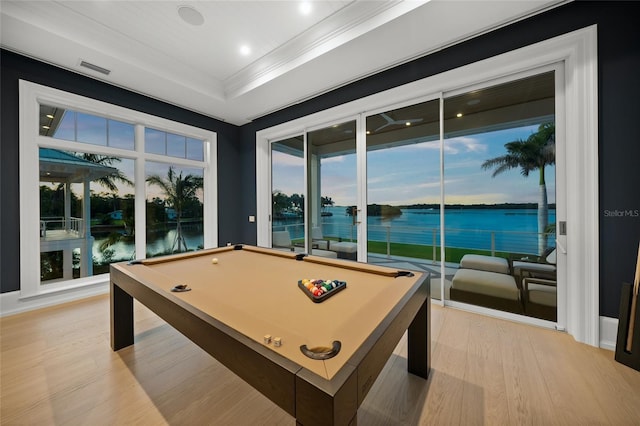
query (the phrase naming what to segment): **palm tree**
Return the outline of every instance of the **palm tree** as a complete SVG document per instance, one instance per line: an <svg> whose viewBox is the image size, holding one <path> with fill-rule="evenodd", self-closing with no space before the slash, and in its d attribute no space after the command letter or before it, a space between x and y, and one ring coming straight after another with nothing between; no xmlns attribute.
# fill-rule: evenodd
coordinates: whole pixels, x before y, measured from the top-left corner
<svg viewBox="0 0 640 426"><path fill-rule="evenodd" d="M134 186L133 182L129 179L127 177L121 170L117 169L117 171L109 175L94 180L111 191L117 194L118 189L114 181L118 181L132 187ZM123 161L119 158L105 155L90 153L81 153L79 157L97 164L110 167L114 164Z"/></svg>
<svg viewBox="0 0 640 426"><path fill-rule="evenodd" d="M184 209L191 201L197 198L197 191L203 187L203 181L202 177L189 174L183 177L182 172L176 174L173 167L169 167L166 178L156 175L151 175L146 179L149 184L158 186L165 195L167 205L173 208L176 213L176 237L172 247L172 251L182 251L182 247L186 252L188 249L182 233L181 220Z"/></svg>
<svg viewBox="0 0 640 426"><path fill-rule="evenodd" d="M539 254L543 253L547 246L548 205L547 192L545 178L545 166L555 164L555 123L543 123L539 127L537 132L533 133L525 140L520 139L504 144L508 154L487 160L482 165L483 169L494 169L492 177L511 169L520 168L523 176L528 177L530 172L539 170L538 239L538 246Z"/></svg>
<svg viewBox="0 0 640 426"><path fill-rule="evenodd" d="M321 209L325 209L327 206L330 207L334 206L335 204L335 203L332 199L332 197L324 196L322 196L321 199Z"/></svg>

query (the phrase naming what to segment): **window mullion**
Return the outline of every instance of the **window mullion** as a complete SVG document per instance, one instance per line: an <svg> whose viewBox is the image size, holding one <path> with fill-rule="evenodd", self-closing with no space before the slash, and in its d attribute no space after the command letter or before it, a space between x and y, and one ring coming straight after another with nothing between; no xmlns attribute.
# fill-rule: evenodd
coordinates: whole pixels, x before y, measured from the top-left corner
<svg viewBox="0 0 640 426"><path fill-rule="evenodd" d="M134 214L135 216L135 246L136 258L140 259L146 257L146 200L145 171L144 138L145 126L136 123L134 131L135 143L135 148L138 155L136 155L134 172L135 176L134 180L135 188Z"/></svg>

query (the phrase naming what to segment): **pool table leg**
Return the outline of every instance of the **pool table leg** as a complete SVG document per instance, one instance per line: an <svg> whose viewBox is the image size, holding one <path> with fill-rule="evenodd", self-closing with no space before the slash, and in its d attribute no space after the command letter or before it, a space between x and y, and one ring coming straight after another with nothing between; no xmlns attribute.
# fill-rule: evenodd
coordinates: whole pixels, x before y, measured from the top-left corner
<svg viewBox="0 0 640 426"><path fill-rule="evenodd" d="M408 372L427 379L430 369L430 344L431 344L429 319L430 317L430 297L427 297L425 301L414 318L408 329Z"/></svg>
<svg viewBox="0 0 640 426"><path fill-rule="evenodd" d="M133 297L120 288L112 280L110 295L111 325L111 348L115 351L134 344L133 309Z"/></svg>

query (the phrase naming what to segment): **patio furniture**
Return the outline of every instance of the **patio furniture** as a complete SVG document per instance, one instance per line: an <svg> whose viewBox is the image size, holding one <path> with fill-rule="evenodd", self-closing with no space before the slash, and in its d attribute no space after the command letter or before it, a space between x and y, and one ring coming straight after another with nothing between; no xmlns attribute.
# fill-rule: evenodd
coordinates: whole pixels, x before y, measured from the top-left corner
<svg viewBox="0 0 640 426"><path fill-rule="evenodd" d="M321 228L319 227L312 227L312 249L329 250L329 241L324 239Z"/></svg>
<svg viewBox="0 0 640 426"><path fill-rule="evenodd" d="M533 277L527 277L523 279L524 306L526 315L551 321L557 321L557 281L553 280Z"/></svg>
<svg viewBox="0 0 640 426"><path fill-rule="evenodd" d="M509 274L490 271L469 269L462 268L455 272L450 290L450 299L453 300L499 310L521 314L524 313L523 305L521 297L521 292L514 277Z"/></svg>
<svg viewBox="0 0 640 426"><path fill-rule="evenodd" d="M510 274L510 268L508 260L505 258L492 256L473 254L465 254L460 261L460 268L479 270L490 272L495 272L503 274Z"/></svg>
<svg viewBox="0 0 640 426"><path fill-rule="evenodd" d="M297 247L292 244L290 236L288 230L282 231L272 231L272 247L274 248L287 250L294 251L300 253L304 253L304 247ZM337 258L337 253L332 251L319 249L312 249L312 254L316 256L320 256L330 258Z"/></svg>
<svg viewBox="0 0 640 426"><path fill-rule="evenodd" d="M513 274L520 282L527 277L534 277L547 279L555 281L556 279L557 262L556 257L557 252L555 247L550 247L542 256L531 259L524 259L514 260L511 262L511 266Z"/></svg>
<svg viewBox="0 0 640 426"><path fill-rule="evenodd" d="M272 231L272 247L280 249L288 249L294 252L294 247L292 244L289 232L286 230L282 231Z"/></svg>
<svg viewBox="0 0 640 426"><path fill-rule="evenodd" d="M357 260L357 243L351 242L335 242L331 241L329 245L330 250L337 253L337 257L342 259Z"/></svg>

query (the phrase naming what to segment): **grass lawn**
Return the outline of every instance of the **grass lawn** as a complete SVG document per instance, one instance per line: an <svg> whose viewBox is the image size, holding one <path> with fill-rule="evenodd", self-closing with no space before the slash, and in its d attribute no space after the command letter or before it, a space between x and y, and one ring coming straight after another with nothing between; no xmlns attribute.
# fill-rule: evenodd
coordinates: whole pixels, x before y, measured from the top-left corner
<svg viewBox="0 0 640 426"><path fill-rule="evenodd" d="M402 243L392 243L390 245L390 255L420 259L433 260L433 246L429 245L422 245ZM489 250L484 250L465 248L457 248L445 247L446 262L459 263L462 257L466 254L470 254L493 255ZM368 241L367 249L369 253L382 254L387 255L387 242ZM503 257L507 258L514 255L513 253L500 252L496 252L495 256ZM441 261L440 250L440 246L436 246L436 261ZM297 239L292 242L301 245L304 243L304 239ZM336 238L324 238L328 240L337 241Z"/></svg>

